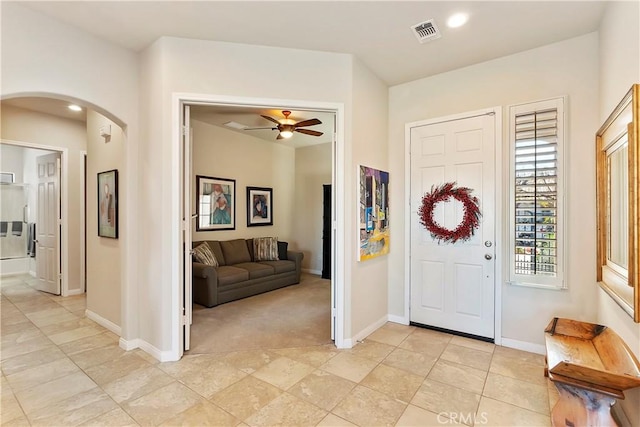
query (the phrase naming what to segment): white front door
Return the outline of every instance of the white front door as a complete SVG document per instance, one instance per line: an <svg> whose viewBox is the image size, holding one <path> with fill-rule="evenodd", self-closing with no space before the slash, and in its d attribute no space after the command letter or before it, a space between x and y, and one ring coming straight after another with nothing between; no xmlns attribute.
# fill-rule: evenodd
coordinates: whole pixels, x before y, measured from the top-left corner
<svg viewBox="0 0 640 427"><path fill-rule="evenodd" d="M410 128L411 188L410 321L416 323L488 338L494 338L495 250L495 144L495 114L484 114L476 116L444 121ZM431 188L449 182L455 182L458 187L468 187L479 200L481 215L480 224L474 235L468 240L454 243L438 243L420 222L418 213L423 197ZM453 198L436 204L433 217L438 224L451 231L461 223L463 216L462 204Z"/></svg>
<svg viewBox="0 0 640 427"><path fill-rule="evenodd" d="M60 185L60 156L58 152L47 155L37 157L37 165L38 181L37 185L36 252L36 273L37 279L35 287L39 290L58 295L61 293L60 262Z"/></svg>

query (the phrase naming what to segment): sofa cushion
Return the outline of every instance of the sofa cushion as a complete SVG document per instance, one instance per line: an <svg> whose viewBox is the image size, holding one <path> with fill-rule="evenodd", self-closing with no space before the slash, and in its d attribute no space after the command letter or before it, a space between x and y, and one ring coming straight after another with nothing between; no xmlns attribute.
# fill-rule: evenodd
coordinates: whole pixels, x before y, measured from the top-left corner
<svg viewBox="0 0 640 427"><path fill-rule="evenodd" d="M277 237L265 237L261 238L254 238L254 261L274 261L278 260L278 242Z"/></svg>
<svg viewBox="0 0 640 427"><path fill-rule="evenodd" d="M223 286L228 285L244 281L249 280L249 274L248 270L231 266L222 266L217 268L218 280L218 285Z"/></svg>
<svg viewBox="0 0 640 427"><path fill-rule="evenodd" d="M223 266L226 265L225 259L219 241L207 241L218 262L219 266Z"/></svg>
<svg viewBox="0 0 640 427"><path fill-rule="evenodd" d="M232 240L226 241L221 241L220 244L225 261L226 265L232 265L240 263L251 262L251 257L248 250L245 239L236 239Z"/></svg>
<svg viewBox="0 0 640 427"><path fill-rule="evenodd" d="M275 273L275 269L271 266L255 262L248 263L244 263L236 264L233 267L246 269L249 273L249 279L256 279L276 274Z"/></svg>
<svg viewBox="0 0 640 427"><path fill-rule="evenodd" d="M276 274L294 271L296 270L296 265L294 261L286 260L280 260L276 261L260 261L259 264L264 264L270 266L274 269Z"/></svg>
<svg viewBox="0 0 640 427"><path fill-rule="evenodd" d="M288 258L287 254L288 248L288 242L278 241L278 256L279 260L287 260Z"/></svg>
<svg viewBox="0 0 640 427"><path fill-rule="evenodd" d="M197 262L214 267L218 267L218 262L215 256L207 242L204 242L199 245L193 249L193 256Z"/></svg>

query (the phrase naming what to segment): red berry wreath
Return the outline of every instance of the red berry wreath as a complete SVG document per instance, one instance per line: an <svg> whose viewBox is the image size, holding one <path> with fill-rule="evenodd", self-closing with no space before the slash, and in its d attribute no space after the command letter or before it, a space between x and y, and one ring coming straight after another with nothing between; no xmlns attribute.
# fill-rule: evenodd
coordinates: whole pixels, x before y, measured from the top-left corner
<svg viewBox="0 0 640 427"><path fill-rule="evenodd" d="M421 207L418 212L421 224L430 232L432 237L440 242L446 242L454 243L459 240L464 241L470 239L479 225L479 221L481 214L477 197L471 195L472 189L465 187L456 187L455 183L444 183L437 187L432 186L431 191L423 196ZM443 202L448 200L452 197L463 203L464 209L463 221L453 230L442 227L433 220L433 213L435 205L439 202Z"/></svg>

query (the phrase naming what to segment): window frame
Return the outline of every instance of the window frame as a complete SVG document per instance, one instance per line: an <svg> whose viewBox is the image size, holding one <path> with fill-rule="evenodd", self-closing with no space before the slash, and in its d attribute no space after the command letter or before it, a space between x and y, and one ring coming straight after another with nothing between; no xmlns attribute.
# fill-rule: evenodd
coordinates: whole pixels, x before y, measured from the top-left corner
<svg viewBox="0 0 640 427"><path fill-rule="evenodd" d="M508 267L508 284L519 286L558 290L568 290L565 265L566 255L565 235L566 229L566 203L565 198L566 190L566 155L567 151L566 142L566 104L567 96L519 104L509 106L509 193L507 198L509 211L507 253ZM516 231L515 210L515 200L516 180L515 176L516 146L515 142L516 116L551 109L557 109L557 146L556 187L556 272L555 276L517 274L515 270Z"/></svg>

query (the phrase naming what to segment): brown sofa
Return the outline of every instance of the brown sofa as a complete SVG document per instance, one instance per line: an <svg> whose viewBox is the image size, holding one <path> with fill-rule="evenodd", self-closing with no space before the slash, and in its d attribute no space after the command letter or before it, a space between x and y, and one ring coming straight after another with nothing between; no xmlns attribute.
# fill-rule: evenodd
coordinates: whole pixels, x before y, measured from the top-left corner
<svg viewBox="0 0 640 427"><path fill-rule="evenodd" d="M288 250L288 242L278 242L278 260L254 262L253 245L253 239L237 239L225 241L206 241L220 265L216 267L193 261L193 302L207 307L211 307L228 302L266 292L300 282L302 253ZM194 249L203 242L193 242Z"/></svg>

